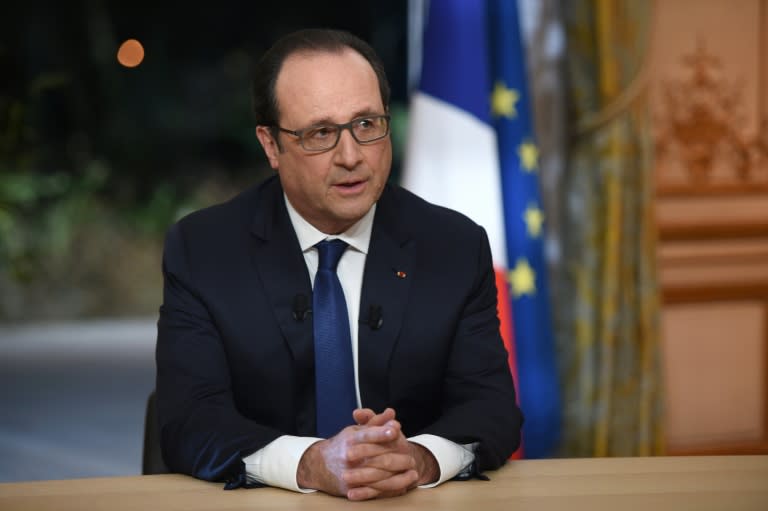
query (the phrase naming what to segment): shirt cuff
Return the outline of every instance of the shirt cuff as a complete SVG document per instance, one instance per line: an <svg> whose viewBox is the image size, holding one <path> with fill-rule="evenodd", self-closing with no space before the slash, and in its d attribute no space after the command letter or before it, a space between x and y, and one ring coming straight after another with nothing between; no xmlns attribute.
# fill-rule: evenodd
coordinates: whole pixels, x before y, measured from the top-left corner
<svg viewBox="0 0 768 511"><path fill-rule="evenodd" d="M321 438L284 435L279 437L261 449L243 459L245 466L247 479L251 482L255 481L269 486L282 488L303 493L309 493L317 490L300 488L297 481L297 471L299 463L305 451L313 444L322 440Z"/></svg>
<svg viewBox="0 0 768 511"><path fill-rule="evenodd" d="M421 445L432 453L438 464L440 471L440 475L437 481L429 484L419 486L419 488L432 488L454 477L467 467L474 461L475 457L474 453L466 447L435 435L423 434L407 439L411 442Z"/></svg>

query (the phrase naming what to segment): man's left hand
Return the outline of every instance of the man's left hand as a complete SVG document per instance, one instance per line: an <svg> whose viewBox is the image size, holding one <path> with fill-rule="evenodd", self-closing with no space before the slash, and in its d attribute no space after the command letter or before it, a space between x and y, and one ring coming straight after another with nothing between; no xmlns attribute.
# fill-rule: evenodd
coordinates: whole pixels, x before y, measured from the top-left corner
<svg viewBox="0 0 768 511"><path fill-rule="evenodd" d="M394 411L387 409L384 413L376 415L370 410L356 410L354 416L356 422L363 426L387 426L397 433L391 441L384 443L372 443L362 442L350 448L347 454L350 464L355 466L344 471L342 477L348 488L347 497L351 500L363 500L401 495L416 486L436 481L439 476L439 467L433 455L424 446L408 442L401 430L400 425L394 418ZM365 428L357 433L365 434Z"/></svg>

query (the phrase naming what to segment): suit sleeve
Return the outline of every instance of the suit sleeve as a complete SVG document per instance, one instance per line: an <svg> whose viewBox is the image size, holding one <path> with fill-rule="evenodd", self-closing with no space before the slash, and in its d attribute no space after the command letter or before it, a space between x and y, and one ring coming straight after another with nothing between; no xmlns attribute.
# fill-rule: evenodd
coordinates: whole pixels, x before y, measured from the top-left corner
<svg viewBox="0 0 768 511"><path fill-rule="evenodd" d="M163 457L169 469L207 480L222 480L242 476L244 469L242 459L263 447L281 435L280 431L259 424L242 416L236 408L232 395L229 369L222 341L210 314L201 298L196 292L189 266L181 227L177 224L169 230L166 240L163 261L164 295L159 317L156 353L157 373L157 399Z"/></svg>
<svg viewBox="0 0 768 511"><path fill-rule="evenodd" d="M459 319L448 358L444 379L441 416L421 433L437 435L460 444L475 444L476 468L481 471L495 469L502 465L519 446L523 417L517 405L514 385L508 363L508 356L501 337L497 312L497 291L489 244L484 230L478 227L476 275Z"/></svg>

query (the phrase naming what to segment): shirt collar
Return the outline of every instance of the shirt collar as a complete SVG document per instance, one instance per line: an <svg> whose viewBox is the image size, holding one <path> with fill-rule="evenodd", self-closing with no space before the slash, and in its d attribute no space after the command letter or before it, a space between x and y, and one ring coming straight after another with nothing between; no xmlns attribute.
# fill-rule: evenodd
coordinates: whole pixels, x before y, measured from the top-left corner
<svg viewBox="0 0 768 511"><path fill-rule="evenodd" d="M297 212L284 192L284 198L290 220L296 233L302 252L305 252L312 248L318 243L326 239L340 239L358 251L367 255L376 207L375 203L365 215L348 229L339 235L329 235L320 231L312 225Z"/></svg>

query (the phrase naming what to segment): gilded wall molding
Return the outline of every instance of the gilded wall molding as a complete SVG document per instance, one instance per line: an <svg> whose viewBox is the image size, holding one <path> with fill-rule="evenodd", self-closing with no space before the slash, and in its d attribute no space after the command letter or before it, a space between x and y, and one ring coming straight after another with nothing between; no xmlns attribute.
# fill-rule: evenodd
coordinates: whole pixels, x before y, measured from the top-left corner
<svg viewBox="0 0 768 511"><path fill-rule="evenodd" d="M680 57L677 76L663 78L659 83L661 103L655 112L654 133L658 175L658 194L703 194L768 192L768 119L759 111L749 111L745 104L745 79L761 80L760 70L755 70L754 76L733 78L728 69L728 62L710 51L706 40L701 38L693 50ZM751 133L744 127L755 120L759 128ZM756 90L763 91L762 85Z"/></svg>

